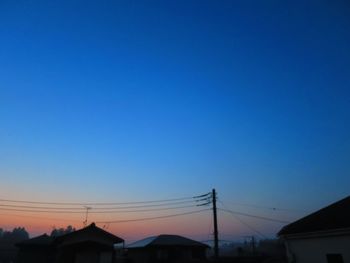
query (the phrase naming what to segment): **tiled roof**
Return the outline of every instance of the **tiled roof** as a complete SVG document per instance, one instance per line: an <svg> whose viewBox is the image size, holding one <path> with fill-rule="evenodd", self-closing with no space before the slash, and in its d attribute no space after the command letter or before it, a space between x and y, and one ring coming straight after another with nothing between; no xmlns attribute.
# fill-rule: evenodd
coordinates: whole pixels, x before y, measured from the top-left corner
<svg viewBox="0 0 350 263"><path fill-rule="evenodd" d="M284 235L296 234L305 233L309 233L323 231L350 228L350 196L349 196L341 200L317 211L290 224L282 228L278 234L279 236Z"/></svg>

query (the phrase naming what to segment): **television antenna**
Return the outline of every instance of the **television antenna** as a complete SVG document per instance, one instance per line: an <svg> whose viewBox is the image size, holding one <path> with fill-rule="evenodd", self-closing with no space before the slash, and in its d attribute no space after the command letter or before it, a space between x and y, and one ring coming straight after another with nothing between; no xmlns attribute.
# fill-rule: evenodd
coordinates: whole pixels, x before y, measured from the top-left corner
<svg viewBox="0 0 350 263"><path fill-rule="evenodd" d="M85 216L85 220L83 222L83 226L86 227L88 220L88 214L90 209L91 211L92 207L86 206L83 207L86 209Z"/></svg>

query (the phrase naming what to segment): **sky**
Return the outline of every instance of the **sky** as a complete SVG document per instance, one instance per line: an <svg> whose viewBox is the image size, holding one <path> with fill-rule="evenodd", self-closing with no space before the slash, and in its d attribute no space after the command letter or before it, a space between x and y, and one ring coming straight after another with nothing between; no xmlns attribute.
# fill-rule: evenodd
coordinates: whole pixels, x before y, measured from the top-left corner
<svg viewBox="0 0 350 263"><path fill-rule="evenodd" d="M350 173L350 6L348 1L204 1L13 1L1 0L0 6L0 199L46 202L125 202L190 197L217 189L220 204L235 211L291 221L349 195ZM173 232L201 240L210 237L212 230L211 211L168 219L109 225L108 230L129 240L135 240L149 235ZM85 215L63 215L5 211L0 209L0 227L7 229L22 225L33 235L71 224L81 228ZM253 231L231 214L219 212L219 231L224 239L233 239ZM248 225L272 238L284 224L240 216ZM145 214L105 215L102 219L143 218ZM146 213L151 217L172 213L159 211ZM90 215L89 222L99 220L98 215ZM282 210L270 210L275 206Z"/></svg>

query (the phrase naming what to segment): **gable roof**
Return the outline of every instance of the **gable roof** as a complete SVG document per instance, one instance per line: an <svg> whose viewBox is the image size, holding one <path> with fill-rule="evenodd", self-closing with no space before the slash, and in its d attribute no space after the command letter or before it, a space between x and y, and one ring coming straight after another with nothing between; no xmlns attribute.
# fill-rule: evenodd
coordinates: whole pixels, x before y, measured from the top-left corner
<svg viewBox="0 0 350 263"><path fill-rule="evenodd" d="M57 246L55 245L61 246L72 245L84 243L95 243L112 248L114 244L125 242L123 239L112 234L98 227L93 223L86 227L76 231L60 236L56 237L52 237L45 234L17 243L16 246L20 247L37 246Z"/></svg>
<svg viewBox="0 0 350 263"><path fill-rule="evenodd" d="M93 223L88 226L79 230L60 236L56 238L55 243L61 245L61 246L74 244L78 243L89 242L94 242L104 244L109 246L113 246L113 244L125 242L124 241L123 239L108 232L98 227Z"/></svg>
<svg viewBox="0 0 350 263"><path fill-rule="evenodd" d="M316 232L322 231L342 229L350 228L350 196L347 197L332 204L315 212L292 223L284 227L278 232L278 236L285 235Z"/></svg>
<svg viewBox="0 0 350 263"><path fill-rule="evenodd" d="M149 237L138 241L133 243L128 246L128 248L140 248L156 246L181 246L202 247L208 247L207 245L202 243L182 236L174 235L167 235L163 234L163 235Z"/></svg>
<svg viewBox="0 0 350 263"><path fill-rule="evenodd" d="M23 246L47 246L51 245L54 240L54 237L48 236L45 232L45 234L29 239L22 241L16 244L16 246L20 247Z"/></svg>

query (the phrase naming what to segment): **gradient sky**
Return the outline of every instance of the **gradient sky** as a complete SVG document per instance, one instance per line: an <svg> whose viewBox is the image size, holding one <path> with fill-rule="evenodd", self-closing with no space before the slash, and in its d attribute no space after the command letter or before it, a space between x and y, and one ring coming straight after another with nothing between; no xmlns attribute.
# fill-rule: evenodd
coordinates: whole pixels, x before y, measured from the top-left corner
<svg viewBox="0 0 350 263"><path fill-rule="evenodd" d="M350 194L350 6L348 1L134 1L19 1L1 0L0 8L0 198L45 201L132 201L182 197L205 193L216 187L220 199L232 209L289 220L293 220ZM166 232L186 234L203 239L211 230L210 212L206 214L125 225L110 226L114 233L130 239ZM0 211L0 227L7 229L22 224L34 234L49 230L53 226L64 226L69 223L52 218L70 218L56 215L33 215L43 219L26 218ZM228 215L220 216L220 230L222 234L238 237L251 231ZM272 236L284 225L241 217L267 235ZM233 203L244 203L298 210L288 213L238 206ZM83 214L70 219L82 221Z"/></svg>

